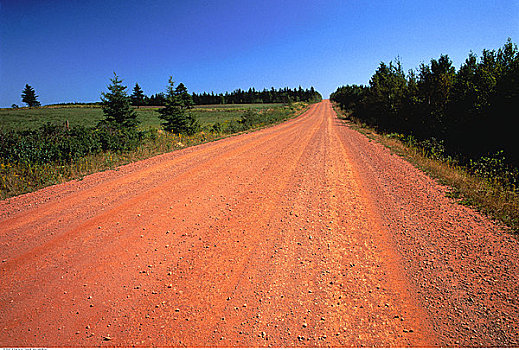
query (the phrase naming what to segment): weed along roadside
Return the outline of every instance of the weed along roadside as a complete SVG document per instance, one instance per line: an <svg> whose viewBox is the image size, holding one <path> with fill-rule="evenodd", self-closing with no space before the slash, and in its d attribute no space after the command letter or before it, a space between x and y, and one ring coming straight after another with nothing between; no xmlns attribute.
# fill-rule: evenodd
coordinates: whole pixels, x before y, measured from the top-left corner
<svg viewBox="0 0 519 350"><path fill-rule="evenodd" d="M74 114L82 107L75 108L67 107L60 111L62 123L46 124L37 129L21 131L11 130L0 130L0 200L34 191L52 185L83 177L93 173L115 168L119 166L165 153L230 136L236 133L245 132L272 125L299 116L309 103L299 102L289 105L268 105L263 109L259 105L242 106L232 109L231 114L226 107L200 108L194 107L193 114L202 116L200 130L190 135L166 132L156 127L118 130L105 125L96 127L75 126L67 128L63 126L68 111Z"/></svg>

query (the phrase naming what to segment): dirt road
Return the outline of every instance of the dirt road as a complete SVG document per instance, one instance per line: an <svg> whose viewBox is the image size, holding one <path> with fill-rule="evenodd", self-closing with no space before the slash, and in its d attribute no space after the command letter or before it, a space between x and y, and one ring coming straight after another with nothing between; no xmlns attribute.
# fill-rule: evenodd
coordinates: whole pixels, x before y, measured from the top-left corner
<svg viewBox="0 0 519 350"><path fill-rule="evenodd" d="M192 347L207 346L230 347L292 347L519 346L518 241L483 217L445 197L445 189L382 146L351 130L336 118L329 102L324 100L299 117L277 126L168 154L18 197L0 203L0 346L47 347Z"/></svg>

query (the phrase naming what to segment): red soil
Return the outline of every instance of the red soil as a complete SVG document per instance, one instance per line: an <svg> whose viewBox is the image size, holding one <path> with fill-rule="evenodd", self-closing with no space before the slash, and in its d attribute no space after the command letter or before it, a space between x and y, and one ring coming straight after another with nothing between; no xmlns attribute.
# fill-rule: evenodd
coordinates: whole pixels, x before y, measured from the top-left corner
<svg viewBox="0 0 519 350"><path fill-rule="evenodd" d="M380 145L347 127L337 119L328 101L323 101L299 117L278 126L174 152L22 196L0 202L0 346L7 347L215 347L350 347L519 346L518 241L471 209L459 205L444 196L447 190Z"/></svg>

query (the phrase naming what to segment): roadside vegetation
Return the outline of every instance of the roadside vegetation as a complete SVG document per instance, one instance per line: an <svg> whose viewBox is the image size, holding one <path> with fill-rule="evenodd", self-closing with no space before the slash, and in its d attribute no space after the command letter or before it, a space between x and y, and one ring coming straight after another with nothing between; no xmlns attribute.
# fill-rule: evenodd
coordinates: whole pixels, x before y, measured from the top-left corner
<svg viewBox="0 0 519 350"><path fill-rule="evenodd" d="M79 179L86 175L182 148L218 139L233 134L259 128L286 120L300 114L309 103L301 102L284 104L220 105L198 108L193 105L192 96L182 83L176 85L170 77L165 94L166 100L164 107L143 108L132 106L132 96L127 94L127 88L115 73L107 92L103 92L100 104L69 104L32 108L0 109L0 199L7 198L73 179Z"/></svg>
<svg viewBox="0 0 519 350"><path fill-rule="evenodd" d="M433 176L452 188L449 196L458 199L462 203L476 208L490 217L497 219L519 232L519 139L516 134L515 114L519 108L519 49L510 40L499 50L484 50L479 60L472 52L457 72L446 54L432 60L429 65L422 64L416 72L412 70L405 74L400 62L381 63L372 77L368 86L350 85L340 87L331 95L331 99L342 111L343 118L348 120L366 133L405 157Z"/></svg>

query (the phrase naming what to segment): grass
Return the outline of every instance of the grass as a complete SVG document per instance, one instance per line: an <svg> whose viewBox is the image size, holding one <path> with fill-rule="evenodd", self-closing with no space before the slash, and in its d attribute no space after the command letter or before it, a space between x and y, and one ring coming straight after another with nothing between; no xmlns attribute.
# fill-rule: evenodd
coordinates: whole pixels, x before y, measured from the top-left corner
<svg viewBox="0 0 519 350"><path fill-rule="evenodd" d="M338 107L334 106L337 115L342 119L353 129L362 133L371 139L384 145L394 153L402 157L441 183L448 186L450 190L446 193L447 197L455 199L458 203L475 209L489 218L497 221L509 227L512 232L519 233L519 192L514 188L495 181L491 178L476 176L465 168L454 163L428 157L426 151L419 147L412 147L389 135L379 134L364 124L358 123L346 117Z"/></svg>
<svg viewBox="0 0 519 350"><path fill-rule="evenodd" d="M99 120L104 119L103 113L100 106L92 105L52 105L36 108L22 108L16 109L6 108L0 109L0 128L4 130L15 130L36 129L48 122L55 124L63 124L68 120L70 127L77 126L92 127L96 125ZM216 122L225 123L239 119L245 110L251 108L258 111L262 111L283 106L282 104L265 104L231 105L219 105L197 106L190 111L200 122L202 126L212 124ZM160 128L160 124L159 113L156 111L161 107L140 107L135 109L141 123L139 127L142 131L151 128Z"/></svg>
<svg viewBox="0 0 519 350"><path fill-rule="evenodd" d="M252 128L266 127L268 121L276 120L274 124L294 117L301 114L308 104L304 103L294 103L291 107L280 105L248 105L230 108L210 107L195 108L191 111L200 119L202 126L206 127L204 131L191 136L179 135L167 133L159 129L160 123L153 108L147 108L137 109L141 116L148 116L146 123L148 135L140 145L134 151L114 152L105 152L88 155L65 164L50 163L42 164L10 163L0 158L0 200L37 190L44 187L65 182L74 179L80 179L89 174L110 169L114 169L119 166L168 152L230 136L230 134L208 132L209 127L217 120L224 125L241 118L245 110L251 107L257 110L259 115L265 115L265 118ZM77 125L92 126L96 124L102 109L90 106L60 106L56 108L42 108L14 110L8 112L24 112L21 117L25 122L17 121L13 114L0 110L2 117L7 116L0 124L2 128L7 127L13 128L31 125L35 128L48 122L63 123L68 119L71 126ZM35 119L32 124L28 123L29 118Z"/></svg>

